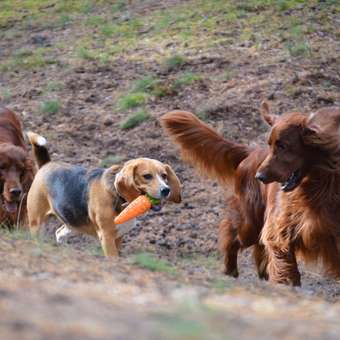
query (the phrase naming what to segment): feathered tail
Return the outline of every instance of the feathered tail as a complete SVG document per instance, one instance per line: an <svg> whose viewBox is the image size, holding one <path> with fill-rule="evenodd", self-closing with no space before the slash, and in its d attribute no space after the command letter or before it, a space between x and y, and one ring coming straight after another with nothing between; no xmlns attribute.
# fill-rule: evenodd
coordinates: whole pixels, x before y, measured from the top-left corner
<svg viewBox="0 0 340 340"><path fill-rule="evenodd" d="M179 111L173 111L165 114L161 119L161 124L167 133L174 142L180 145L183 158L187 161L200 169L202 173L223 183L232 182L234 177L235 171L242 160L246 158L250 152L249 147L245 145L235 143L227 140L221 136L214 130L200 120L193 114L189 112Z"/></svg>

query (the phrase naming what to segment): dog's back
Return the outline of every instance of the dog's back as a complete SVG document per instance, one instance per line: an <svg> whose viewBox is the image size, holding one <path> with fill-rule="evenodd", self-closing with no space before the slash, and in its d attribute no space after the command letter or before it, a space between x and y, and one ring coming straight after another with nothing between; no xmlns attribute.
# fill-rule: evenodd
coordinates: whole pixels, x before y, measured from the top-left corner
<svg viewBox="0 0 340 340"><path fill-rule="evenodd" d="M46 186L53 203L53 208L58 217L64 221L67 225L74 226L86 224L88 217L88 208L87 197L89 180L85 168L78 166L64 166L58 163L50 163L48 167L49 169L45 179ZM52 170L50 170L55 164L57 166ZM98 175L102 174L102 170Z"/></svg>

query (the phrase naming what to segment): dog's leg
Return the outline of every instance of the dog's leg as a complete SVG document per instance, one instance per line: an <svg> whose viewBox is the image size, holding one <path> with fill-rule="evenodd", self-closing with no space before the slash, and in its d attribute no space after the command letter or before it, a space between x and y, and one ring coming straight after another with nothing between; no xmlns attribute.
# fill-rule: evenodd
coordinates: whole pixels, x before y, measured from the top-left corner
<svg viewBox="0 0 340 340"><path fill-rule="evenodd" d="M268 257L266 253L264 245L258 243L254 245L253 254L255 261L259 278L262 279L268 280L268 274L267 270L268 262Z"/></svg>
<svg viewBox="0 0 340 340"><path fill-rule="evenodd" d="M237 262L238 252L240 248L240 243L237 236L237 228L227 216L225 219L221 221L219 228L219 235L218 240L219 244L219 248L224 257L224 273L231 276L235 277L239 276Z"/></svg>
<svg viewBox="0 0 340 340"><path fill-rule="evenodd" d="M43 216L37 216L33 218L29 218L29 227L31 235L34 238L38 238L39 236L40 228L43 223L45 219Z"/></svg>
<svg viewBox="0 0 340 340"><path fill-rule="evenodd" d="M114 219L112 214L108 213L106 217L105 218L105 213L104 216L98 216L96 220L98 229L97 230L98 237L101 243L103 251L105 255L106 256L110 256L114 257L118 256L118 251L117 249L115 240L117 235L114 223Z"/></svg>
<svg viewBox="0 0 340 340"><path fill-rule="evenodd" d="M287 250L283 250L275 246L269 245L267 247L269 260L268 265L268 269L269 279L271 282L284 284L296 286L300 286L301 284L300 274L298 268L295 253L293 247Z"/></svg>

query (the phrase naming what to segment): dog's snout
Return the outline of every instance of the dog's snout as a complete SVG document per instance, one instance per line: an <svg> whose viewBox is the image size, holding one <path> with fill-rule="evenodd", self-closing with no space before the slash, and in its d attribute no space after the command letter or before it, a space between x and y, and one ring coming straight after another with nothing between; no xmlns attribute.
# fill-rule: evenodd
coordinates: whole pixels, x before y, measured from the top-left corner
<svg viewBox="0 0 340 340"><path fill-rule="evenodd" d="M15 197L19 197L21 195L22 191L20 188L13 188L9 190L10 194Z"/></svg>
<svg viewBox="0 0 340 340"><path fill-rule="evenodd" d="M257 172L255 176L256 179L264 183L266 183L267 179L266 175L265 174L261 172Z"/></svg>
<svg viewBox="0 0 340 340"><path fill-rule="evenodd" d="M171 190L167 187L163 187L161 190L161 196L165 198L166 197L169 195L170 191Z"/></svg>

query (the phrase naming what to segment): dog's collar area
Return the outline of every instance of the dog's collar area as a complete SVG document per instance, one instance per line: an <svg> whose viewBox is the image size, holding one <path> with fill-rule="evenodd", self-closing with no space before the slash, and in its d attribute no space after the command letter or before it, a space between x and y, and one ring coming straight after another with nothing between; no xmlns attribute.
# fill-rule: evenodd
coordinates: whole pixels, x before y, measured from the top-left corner
<svg viewBox="0 0 340 340"><path fill-rule="evenodd" d="M117 191L117 196L114 201L113 203L113 207L114 211L118 214L124 209L124 205L126 202L126 201L122 196L121 197Z"/></svg>

